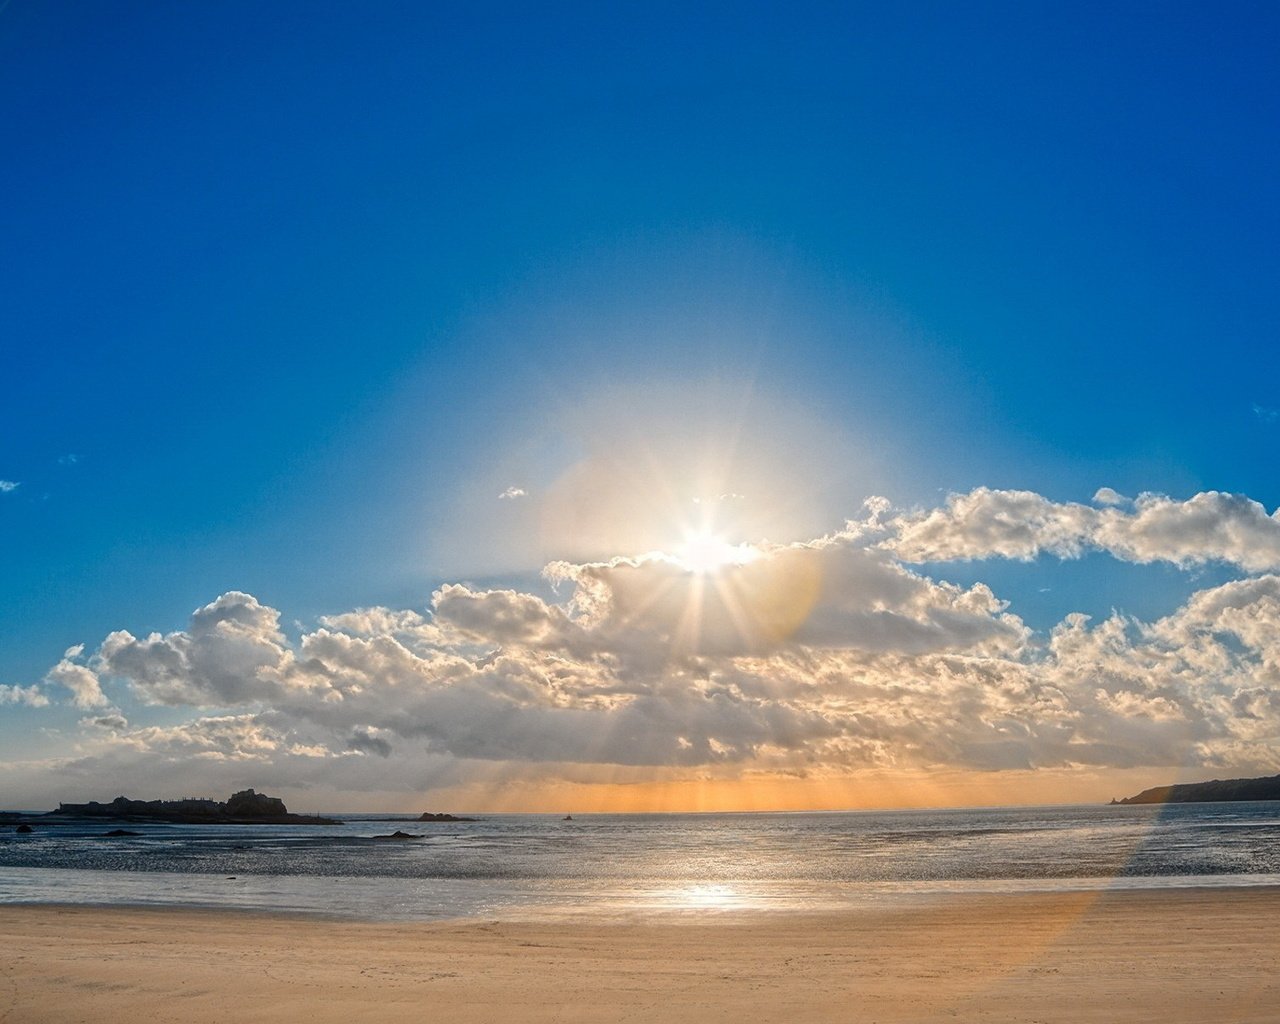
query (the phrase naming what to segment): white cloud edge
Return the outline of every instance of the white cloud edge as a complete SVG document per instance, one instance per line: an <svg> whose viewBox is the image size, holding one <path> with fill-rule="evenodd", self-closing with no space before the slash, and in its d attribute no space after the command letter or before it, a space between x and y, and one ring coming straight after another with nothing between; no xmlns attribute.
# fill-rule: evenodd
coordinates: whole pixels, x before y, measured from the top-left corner
<svg viewBox="0 0 1280 1024"><path fill-rule="evenodd" d="M1154 493L1143 493L1122 505L1106 499L1123 497L1104 487L1094 497L1104 508L1072 502L1055 502L1034 492L978 488L966 493L949 495L943 507L902 513L889 522L884 544L905 562L922 563L999 558L1030 561L1042 554L1074 559L1091 550L1105 552L1120 560L1136 563L1167 562L1184 568L1219 562L1247 572L1280 571L1280 519L1248 496L1208 490L1183 501Z"/></svg>

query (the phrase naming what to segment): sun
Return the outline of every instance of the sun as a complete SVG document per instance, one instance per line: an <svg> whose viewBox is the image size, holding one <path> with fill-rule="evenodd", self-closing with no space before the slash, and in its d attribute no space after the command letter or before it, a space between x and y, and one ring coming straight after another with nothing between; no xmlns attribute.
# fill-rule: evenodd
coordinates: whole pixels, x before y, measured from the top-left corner
<svg viewBox="0 0 1280 1024"><path fill-rule="evenodd" d="M744 565L758 557L759 553L755 548L747 544L731 544L724 536L704 529L686 531L683 541L674 552L675 558L689 571L699 575L708 575L732 566Z"/></svg>

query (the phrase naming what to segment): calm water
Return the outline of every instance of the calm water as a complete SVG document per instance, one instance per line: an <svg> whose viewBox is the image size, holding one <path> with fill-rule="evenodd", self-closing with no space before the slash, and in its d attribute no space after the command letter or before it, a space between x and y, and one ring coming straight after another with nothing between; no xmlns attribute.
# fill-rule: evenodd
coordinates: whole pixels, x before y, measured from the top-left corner
<svg viewBox="0 0 1280 1024"><path fill-rule="evenodd" d="M803 910L859 901L904 899L931 893L1280 884L1280 802L1143 807L1071 807L855 813L583 816L569 823L550 816L494 815L473 823L433 824L352 815L340 826L220 826L128 825L139 837L104 838L110 824L40 825L32 836L0 831L0 901L194 905L294 911L383 919L424 919L461 916L700 913L753 909ZM413 842L386 842L371 837L398 829L427 836Z"/></svg>

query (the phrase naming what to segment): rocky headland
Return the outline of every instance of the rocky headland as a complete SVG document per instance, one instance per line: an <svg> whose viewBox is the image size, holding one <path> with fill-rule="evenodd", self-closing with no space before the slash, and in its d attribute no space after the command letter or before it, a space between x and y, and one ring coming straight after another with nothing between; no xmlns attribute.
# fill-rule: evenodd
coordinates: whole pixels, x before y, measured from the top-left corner
<svg viewBox="0 0 1280 1024"><path fill-rule="evenodd" d="M1231 802L1280 800L1280 775L1247 779L1217 780L1201 783L1179 784L1149 788L1134 796L1110 801L1114 805L1208 802Z"/></svg>

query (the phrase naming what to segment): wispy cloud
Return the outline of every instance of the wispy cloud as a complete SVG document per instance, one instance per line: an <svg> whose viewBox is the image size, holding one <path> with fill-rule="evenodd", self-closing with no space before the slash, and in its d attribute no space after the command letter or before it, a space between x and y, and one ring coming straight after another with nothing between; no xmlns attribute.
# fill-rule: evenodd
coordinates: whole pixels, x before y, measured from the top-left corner
<svg viewBox="0 0 1280 1024"><path fill-rule="evenodd" d="M21 486L18 482L2 479L0 479L0 493L6 493L11 492Z"/></svg>
<svg viewBox="0 0 1280 1024"><path fill-rule="evenodd" d="M1280 409L1264 406L1254 402L1252 409L1256 419L1261 423L1270 425L1280 421Z"/></svg>
<svg viewBox="0 0 1280 1024"><path fill-rule="evenodd" d="M527 495L526 490L520 487L514 486L510 486L498 495L499 500L512 500L521 498Z"/></svg>

